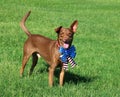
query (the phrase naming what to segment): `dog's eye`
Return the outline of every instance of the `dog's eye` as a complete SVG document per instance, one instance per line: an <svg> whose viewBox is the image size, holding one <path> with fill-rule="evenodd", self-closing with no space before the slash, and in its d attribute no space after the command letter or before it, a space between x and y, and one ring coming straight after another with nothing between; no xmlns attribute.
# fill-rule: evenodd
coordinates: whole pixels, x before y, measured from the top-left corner
<svg viewBox="0 0 120 97"><path fill-rule="evenodd" d="M62 32L61 31L60 36L64 36L64 33Z"/></svg>
<svg viewBox="0 0 120 97"><path fill-rule="evenodd" d="M73 34L69 33L68 36L71 37L72 35Z"/></svg>
<svg viewBox="0 0 120 97"><path fill-rule="evenodd" d="M61 34L62 35L65 33L62 31Z"/></svg>

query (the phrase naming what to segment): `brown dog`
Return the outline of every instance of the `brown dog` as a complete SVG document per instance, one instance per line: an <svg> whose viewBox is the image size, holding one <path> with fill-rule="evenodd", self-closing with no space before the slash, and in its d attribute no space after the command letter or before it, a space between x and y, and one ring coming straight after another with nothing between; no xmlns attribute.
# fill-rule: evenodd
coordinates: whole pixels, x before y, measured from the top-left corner
<svg viewBox="0 0 120 97"><path fill-rule="evenodd" d="M32 74L33 70L36 65L38 60L38 55L37 57L38 53L41 57L43 57L46 62L50 65L49 68L49 85L52 86L53 84L53 77L55 69L59 64L61 68L59 83L61 87L63 84L64 75L64 71L63 67L62 62L61 63L59 56L60 58L59 48L60 46L67 47L69 48L71 45L73 38L73 36L76 31L78 25L78 21L77 20L73 22L71 26L69 27L71 28L64 28L61 26L54 30L56 31L58 35L58 39L57 40L53 40L48 38L41 35L35 34L31 34L28 30L25 25L25 22L29 15L30 15L31 11L30 11L22 18L22 22L21 20L20 25L24 32L28 35L28 39L26 41L24 45L24 49L23 52L24 53L22 62L22 66L20 70L20 74L22 77L24 70L25 66L27 62L31 55L32 55L32 65L30 70L30 74Z"/></svg>

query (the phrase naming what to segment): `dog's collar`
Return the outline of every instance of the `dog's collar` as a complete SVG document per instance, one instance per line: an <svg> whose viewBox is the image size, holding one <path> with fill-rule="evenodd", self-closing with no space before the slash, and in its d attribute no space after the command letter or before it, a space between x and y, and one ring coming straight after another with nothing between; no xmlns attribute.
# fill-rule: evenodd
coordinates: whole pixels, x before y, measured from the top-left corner
<svg viewBox="0 0 120 97"><path fill-rule="evenodd" d="M57 47L60 48L60 44L58 40L56 42Z"/></svg>

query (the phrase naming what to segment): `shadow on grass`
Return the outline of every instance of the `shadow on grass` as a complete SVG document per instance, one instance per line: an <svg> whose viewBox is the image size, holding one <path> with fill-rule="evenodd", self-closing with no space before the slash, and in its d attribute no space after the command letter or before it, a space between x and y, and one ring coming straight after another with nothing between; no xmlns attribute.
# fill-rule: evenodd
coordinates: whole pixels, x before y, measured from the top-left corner
<svg viewBox="0 0 120 97"><path fill-rule="evenodd" d="M96 79L98 78L96 77L91 77L85 76L81 76L77 74L75 74L71 72L67 71L66 73L65 71L64 83L72 83L76 85L80 83L88 83L92 82ZM56 69L54 74L55 76L58 80L57 81L59 80L60 70L61 69ZM38 72L41 73L48 72L48 69L46 68L40 68Z"/></svg>
<svg viewBox="0 0 120 97"><path fill-rule="evenodd" d="M74 83L76 85L80 83L89 83L94 81L97 77L91 77L85 76L81 76L77 74L75 74L71 72L67 71L66 73L65 71L64 83ZM55 72L55 76L59 79L60 70L56 70Z"/></svg>

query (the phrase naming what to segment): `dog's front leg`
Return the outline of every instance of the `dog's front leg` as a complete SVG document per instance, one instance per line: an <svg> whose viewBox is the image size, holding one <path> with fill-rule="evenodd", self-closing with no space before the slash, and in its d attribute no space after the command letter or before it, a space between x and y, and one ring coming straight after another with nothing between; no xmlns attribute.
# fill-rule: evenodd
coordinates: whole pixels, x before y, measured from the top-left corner
<svg viewBox="0 0 120 97"><path fill-rule="evenodd" d="M60 86L62 86L63 85L64 77L65 72L63 66L61 69L59 81Z"/></svg>
<svg viewBox="0 0 120 97"><path fill-rule="evenodd" d="M55 68L49 67L49 86L52 87L53 85L53 80L54 72Z"/></svg>

